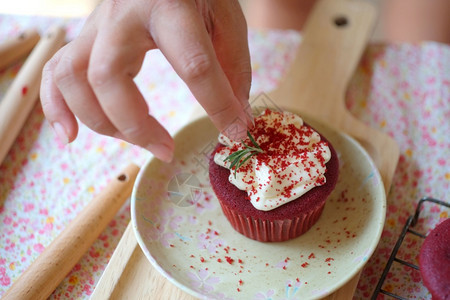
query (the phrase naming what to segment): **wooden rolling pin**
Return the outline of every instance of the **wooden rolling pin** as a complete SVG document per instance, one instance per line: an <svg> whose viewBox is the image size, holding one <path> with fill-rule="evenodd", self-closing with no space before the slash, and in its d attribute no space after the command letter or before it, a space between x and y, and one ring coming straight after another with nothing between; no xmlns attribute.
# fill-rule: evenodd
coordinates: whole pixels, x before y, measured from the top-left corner
<svg viewBox="0 0 450 300"><path fill-rule="evenodd" d="M113 180L109 183L107 187L86 206L82 211L24 272L3 296L1 300L32 300L47 299L59 284L67 275L86 252L116 214L131 194L132 188L139 169L138 165L130 164Z"/></svg>
<svg viewBox="0 0 450 300"><path fill-rule="evenodd" d="M23 32L23 33L16 37L1 43L0 46L0 71L18 60L29 53L34 47L38 42L40 38L39 33L34 29L30 29Z"/></svg>
<svg viewBox="0 0 450 300"><path fill-rule="evenodd" d="M16 138L38 98L42 71L44 65L51 57L65 42L65 31L59 26L48 31L40 40L27 59L3 98L0 102L0 165L5 157Z"/></svg>

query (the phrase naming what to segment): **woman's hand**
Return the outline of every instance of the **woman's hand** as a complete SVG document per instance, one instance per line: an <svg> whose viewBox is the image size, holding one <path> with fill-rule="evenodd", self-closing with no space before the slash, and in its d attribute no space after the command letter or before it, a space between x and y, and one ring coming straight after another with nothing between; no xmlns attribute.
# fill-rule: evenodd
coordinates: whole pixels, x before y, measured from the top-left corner
<svg viewBox="0 0 450 300"><path fill-rule="evenodd" d="M251 80L251 70L247 39L247 27L238 0L215 1L201 0L105 0L89 17L79 36L60 50L45 66L41 86L41 101L46 117L61 140L68 143L76 138L78 130L77 118L91 129L99 133L119 138L146 148L161 160L168 161L172 159L174 144L168 132L148 113L149 109L133 80L140 69L146 52L151 49L159 48L205 110L219 130L223 131L234 122L244 136L250 120L246 111Z"/></svg>

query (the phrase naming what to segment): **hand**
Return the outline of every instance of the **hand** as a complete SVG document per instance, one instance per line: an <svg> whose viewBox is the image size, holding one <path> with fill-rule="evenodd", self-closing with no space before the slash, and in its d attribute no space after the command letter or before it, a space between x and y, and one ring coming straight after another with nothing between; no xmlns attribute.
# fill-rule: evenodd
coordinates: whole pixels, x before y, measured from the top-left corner
<svg viewBox="0 0 450 300"><path fill-rule="evenodd" d="M133 80L140 69L146 52L151 49L159 48L205 110L217 128L223 132L233 121L242 120L236 124L244 134L250 121L246 111L251 81L251 70L247 38L247 29L245 20L237 0L216 1L212 0L131 0L127 1L105 0L89 17L79 36L57 52L44 68L41 86L41 98L44 114L61 140L68 143L76 138L78 130L77 118L91 129L99 133L119 138L148 149L161 160L171 161L175 145L167 131L148 113L149 109Z"/></svg>

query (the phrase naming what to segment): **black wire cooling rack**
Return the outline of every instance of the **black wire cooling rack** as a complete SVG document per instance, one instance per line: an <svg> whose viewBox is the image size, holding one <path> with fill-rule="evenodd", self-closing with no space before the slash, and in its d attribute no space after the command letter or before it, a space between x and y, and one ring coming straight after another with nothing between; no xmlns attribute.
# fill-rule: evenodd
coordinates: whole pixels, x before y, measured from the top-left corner
<svg viewBox="0 0 450 300"><path fill-rule="evenodd" d="M394 261L406 266L414 269L419 270L419 266L416 265L401 259L397 258L397 253L400 248L405 237L407 233L410 233L424 239L427 236L411 228L415 226L418 222L422 206L425 202L429 202L444 206L450 208L450 203L445 202L441 200L436 199L429 197L425 197L420 199L416 209L415 214L410 216L406 221L402 231L394 247L386 265L377 285L371 299L375 300L379 294L383 294L391 297L396 299L407 300L408 299L382 289L383 284L387 276Z"/></svg>

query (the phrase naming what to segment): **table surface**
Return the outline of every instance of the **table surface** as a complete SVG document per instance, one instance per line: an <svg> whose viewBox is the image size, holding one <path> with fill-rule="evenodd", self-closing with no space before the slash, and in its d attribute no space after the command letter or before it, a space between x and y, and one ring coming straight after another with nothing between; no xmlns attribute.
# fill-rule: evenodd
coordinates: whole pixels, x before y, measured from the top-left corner
<svg viewBox="0 0 450 300"><path fill-rule="evenodd" d="M400 146L401 156L388 197L386 224L378 247L364 269L354 298L366 298L372 294L388 258L408 216L414 213L418 200L426 195L448 201L450 181L450 121L450 46L428 42L414 45L408 44L392 45L370 44L363 57L347 90L347 105L351 112L367 124L392 136ZM65 147L56 139L38 104L32 112L5 160L0 166L0 297L20 275L117 172L131 162L141 165L151 154L142 149L119 140L99 135L80 124L79 138ZM172 133L186 124L195 99L164 58L158 51L151 51L146 57L141 73L136 77L136 82L149 104L151 113ZM88 299L94 289L130 219L129 200L84 256L55 291L51 298ZM291 31L260 31L250 30L249 35L253 72L252 93L271 90L276 87L289 65L301 40L301 34ZM29 28L37 28L42 32L51 25L62 24L66 27L68 39L73 39L82 27L84 20L41 17L0 15L0 42ZM394 264L383 288L407 298L431 298L421 281L419 271ZM415 229L425 234L448 216L449 210L437 205L424 206L419 223ZM398 256L416 265L422 240L418 237L407 235ZM5 70L0 70L0 98L4 94L20 69L21 61Z"/></svg>

